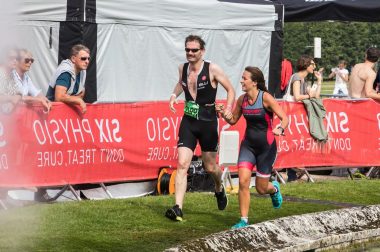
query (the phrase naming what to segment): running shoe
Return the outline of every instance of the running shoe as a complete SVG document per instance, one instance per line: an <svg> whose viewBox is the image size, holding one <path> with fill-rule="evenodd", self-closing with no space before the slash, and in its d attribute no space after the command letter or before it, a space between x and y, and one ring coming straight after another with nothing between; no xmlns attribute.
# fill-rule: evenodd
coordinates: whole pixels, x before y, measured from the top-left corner
<svg viewBox="0 0 380 252"><path fill-rule="evenodd" d="M217 200L218 209L220 210L224 210L228 204L228 199L226 195L224 186L222 183L222 191L220 192L215 192L215 196Z"/></svg>
<svg viewBox="0 0 380 252"><path fill-rule="evenodd" d="M170 219L174 221L182 221L183 219L183 215L182 210L178 207L180 206L176 205L166 211L165 216Z"/></svg>
<svg viewBox="0 0 380 252"><path fill-rule="evenodd" d="M283 199L280 190L280 185L277 181L273 181L272 183L273 185L277 190L278 191L274 194L271 194L272 204L275 209L279 209L281 207Z"/></svg>
<svg viewBox="0 0 380 252"><path fill-rule="evenodd" d="M238 223L231 227L231 229L236 229L245 227L249 225L246 221L242 220L241 219Z"/></svg>

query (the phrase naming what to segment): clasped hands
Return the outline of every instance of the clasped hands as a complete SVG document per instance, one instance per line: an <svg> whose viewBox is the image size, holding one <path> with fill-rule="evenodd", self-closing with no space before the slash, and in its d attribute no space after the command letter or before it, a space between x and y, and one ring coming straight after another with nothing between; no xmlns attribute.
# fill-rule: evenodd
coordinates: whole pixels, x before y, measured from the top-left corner
<svg viewBox="0 0 380 252"><path fill-rule="evenodd" d="M216 112L220 114L223 118L228 120L232 119L233 113L232 115L231 108L227 106L228 107L224 108L224 104L215 104L215 108Z"/></svg>

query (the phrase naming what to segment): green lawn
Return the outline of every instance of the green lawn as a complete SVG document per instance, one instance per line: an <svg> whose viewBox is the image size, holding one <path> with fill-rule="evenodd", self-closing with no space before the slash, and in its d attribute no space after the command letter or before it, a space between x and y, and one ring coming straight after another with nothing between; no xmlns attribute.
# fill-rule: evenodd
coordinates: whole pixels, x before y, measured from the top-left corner
<svg viewBox="0 0 380 252"><path fill-rule="evenodd" d="M188 193L186 196L183 222L172 222L164 217L165 210L172 205L174 200L172 196L150 196L130 199L118 200L86 201L49 204L39 204L0 212L0 251L150 251L161 251L184 241L205 236L209 234L229 229L239 219L238 200L237 195L230 195L228 208L224 211L217 210L215 198L212 193ZM282 186L283 195L306 199L316 199L359 204L380 204L380 180L348 180L330 181L314 183L295 183ZM287 216L334 209L336 206L311 203L291 202L285 201L282 208L276 211L272 208L270 199L253 196L251 201L250 222L255 223Z"/></svg>
<svg viewBox="0 0 380 252"><path fill-rule="evenodd" d="M325 80L327 81L323 81L322 85L321 94L333 94L334 87L335 83L335 80Z"/></svg>

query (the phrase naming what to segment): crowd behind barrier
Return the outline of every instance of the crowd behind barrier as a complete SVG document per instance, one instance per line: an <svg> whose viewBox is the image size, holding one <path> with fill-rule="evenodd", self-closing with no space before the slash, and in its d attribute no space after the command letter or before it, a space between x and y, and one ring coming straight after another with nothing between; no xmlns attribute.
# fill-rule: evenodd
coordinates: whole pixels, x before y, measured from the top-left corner
<svg viewBox="0 0 380 252"><path fill-rule="evenodd" d="M89 104L87 114L82 114L79 107L71 107L61 103L54 103L50 113L46 113L41 105L29 106L20 104L11 113L0 113L0 187L50 186L59 185L157 179L159 167L170 165L175 167L177 158L177 135L182 114L183 102L179 104L177 113L173 114L169 109L167 101L155 102L100 104ZM329 138L326 143L316 142L309 134L308 120L302 103L280 102L290 121L284 136L277 137L278 155L275 168L332 166L339 167L380 166L380 104L370 99L351 100L341 99L323 99L327 112L325 123ZM233 126L229 126L223 119L219 118L219 130L239 130L241 139L244 134L245 125L244 120ZM278 125L278 118L274 118L274 125ZM236 167L230 167L231 171L236 171ZM197 147L196 153L201 153Z"/></svg>

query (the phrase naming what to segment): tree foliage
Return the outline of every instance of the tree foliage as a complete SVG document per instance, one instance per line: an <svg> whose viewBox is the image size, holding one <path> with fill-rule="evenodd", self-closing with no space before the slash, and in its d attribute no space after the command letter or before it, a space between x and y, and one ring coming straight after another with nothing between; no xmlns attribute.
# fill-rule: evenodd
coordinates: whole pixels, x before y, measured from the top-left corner
<svg viewBox="0 0 380 252"><path fill-rule="evenodd" d="M365 51L370 46L379 47L380 39L380 23L348 22L327 21L323 22L307 22L285 23L284 32L284 57L290 59L294 65L301 54L314 55L314 37L320 37L322 42L322 59L315 59L319 66L326 69L325 74L329 74L331 68L337 66L339 60L344 60L348 63L347 68L350 69L355 64L364 61Z"/></svg>

